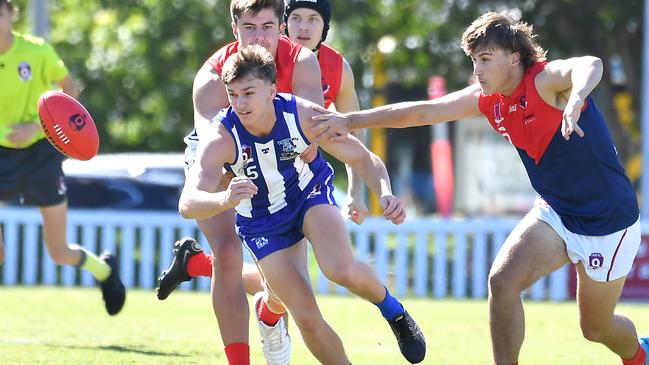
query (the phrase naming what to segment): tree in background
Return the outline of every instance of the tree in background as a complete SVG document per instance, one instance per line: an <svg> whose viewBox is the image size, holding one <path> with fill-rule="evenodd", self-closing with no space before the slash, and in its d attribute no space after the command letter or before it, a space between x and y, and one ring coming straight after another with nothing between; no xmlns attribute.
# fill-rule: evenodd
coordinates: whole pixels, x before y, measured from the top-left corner
<svg viewBox="0 0 649 365"><path fill-rule="evenodd" d="M162 151L180 151L183 147L182 138L192 127L191 87L196 70L215 49L233 40L229 23L229 0L102 0L94 1L72 0L49 0L51 27L50 40L83 86L81 97L97 122L102 141L101 152L133 150ZM341 49L354 69L362 107L369 107L373 84L371 65L379 40L386 35L393 37L394 51L383 55L383 65L388 74L388 82L398 82L409 88L420 87L425 91L430 74L444 75L451 90L464 86L471 73L471 63L460 49L459 40L464 28L485 10L510 10L534 24L543 44L549 48L551 58L564 58L574 54L593 54L608 62L615 54L619 55L627 75L626 87L632 96L632 115L639 115L641 80L643 2L639 0L624 1L624 6L613 0L556 0L552 1L532 0L485 1L481 0L333 0L333 28L328 40ZM596 91L595 97L610 121L615 122L610 127L623 159L628 159L641 150L636 128L620 125L613 102L614 88L606 71L605 78ZM16 28L27 30L28 0L14 0L23 12Z"/></svg>

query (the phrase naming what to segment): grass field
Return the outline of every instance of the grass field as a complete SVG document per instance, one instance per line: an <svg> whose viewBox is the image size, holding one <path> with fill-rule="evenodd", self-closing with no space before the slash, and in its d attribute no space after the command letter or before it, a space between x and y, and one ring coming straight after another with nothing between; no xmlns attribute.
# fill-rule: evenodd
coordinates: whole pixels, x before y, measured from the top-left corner
<svg viewBox="0 0 649 365"><path fill-rule="evenodd" d="M152 291L133 290L129 292L124 310L116 317L110 317L103 311L99 290L71 288L0 288L0 364L226 364L208 293L175 292L167 301L159 302ZM445 301L410 299L405 301L406 306L421 326L427 338L428 352L424 364L491 364L486 301ZM620 364L619 360L602 346L590 343L580 337L575 303L541 303L527 302L527 334L520 361L520 365L577 364ZM408 364L401 357L388 326L373 306L353 297L320 296L319 301L326 318L342 338L348 354L355 365L385 365ZM639 329L649 332L649 304L622 304L619 309L631 317ZM293 343L293 365L317 364L304 345L295 326L291 323ZM252 364L263 364L256 324L250 322Z"/></svg>

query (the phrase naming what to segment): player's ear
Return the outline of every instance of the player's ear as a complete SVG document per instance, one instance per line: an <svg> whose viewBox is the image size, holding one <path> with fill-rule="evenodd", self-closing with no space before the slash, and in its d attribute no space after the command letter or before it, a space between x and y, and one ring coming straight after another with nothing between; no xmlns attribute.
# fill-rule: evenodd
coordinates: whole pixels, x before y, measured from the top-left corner
<svg viewBox="0 0 649 365"><path fill-rule="evenodd" d="M273 99L277 93L277 87L276 83L271 83L270 90L270 95Z"/></svg>
<svg viewBox="0 0 649 365"><path fill-rule="evenodd" d="M520 63L520 53L518 52L513 52L512 55L511 61L513 66L518 66Z"/></svg>
<svg viewBox="0 0 649 365"><path fill-rule="evenodd" d="M286 24L285 22L281 22L279 25L279 32L280 36L285 34Z"/></svg>
<svg viewBox="0 0 649 365"><path fill-rule="evenodd" d="M236 24L237 23L233 22L231 24L232 31L234 38L238 40L238 36L237 31Z"/></svg>

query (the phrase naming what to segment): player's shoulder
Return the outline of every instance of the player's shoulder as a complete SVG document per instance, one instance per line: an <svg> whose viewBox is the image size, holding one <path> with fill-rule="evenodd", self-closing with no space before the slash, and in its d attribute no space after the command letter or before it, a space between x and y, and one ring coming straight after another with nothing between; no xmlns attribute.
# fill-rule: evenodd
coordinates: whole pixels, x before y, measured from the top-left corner
<svg viewBox="0 0 649 365"><path fill-rule="evenodd" d="M14 33L14 40L16 45L21 48L30 49L37 49L46 47L50 46L43 38L31 35L30 34Z"/></svg>

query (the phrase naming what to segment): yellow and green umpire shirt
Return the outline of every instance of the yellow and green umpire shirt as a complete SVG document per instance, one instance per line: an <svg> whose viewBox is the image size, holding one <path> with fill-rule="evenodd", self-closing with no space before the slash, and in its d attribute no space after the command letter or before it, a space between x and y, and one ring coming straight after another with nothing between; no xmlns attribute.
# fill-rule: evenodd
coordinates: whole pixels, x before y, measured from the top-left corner
<svg viewBox="0 0 649 365"><path fill-rule="evenodd" d="M14 37L13 45L5 52L0 54L0 146L7 147L14 147L6 138L9 133L13 124L31 121L35 123L39 123L37 108L38 101L41 94L51 89L54 82L60 81L68 75L68 70L53 48L42 39L35 37L13 33ZM27 145L33 144L44 136L41 130Z"/></svg>

